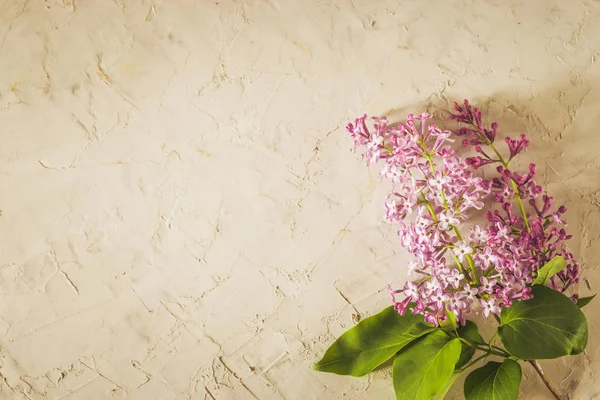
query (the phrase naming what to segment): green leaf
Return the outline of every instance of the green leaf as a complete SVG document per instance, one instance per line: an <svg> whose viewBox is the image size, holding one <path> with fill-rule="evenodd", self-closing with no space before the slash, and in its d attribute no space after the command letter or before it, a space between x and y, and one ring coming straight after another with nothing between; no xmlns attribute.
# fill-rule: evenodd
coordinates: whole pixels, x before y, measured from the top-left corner
<svg viewBox="0 0 600 400"><path fill-rule="evenodd" d="M577 301L576 305L580 308L582 308L593 300L596 296L596 294L595 294L592 296L580 298Z"/></svg>
<svg viewBox="0 0 600 400"><path fill-rule="evenodd" d="M511 355L524 360L539 359L549 359L581 353L586 347L588 339L588 330L586 318L577 305L566 296L545 286L535 285L532 289L533 299L515 303L509 308L503 308L501 314L501 322L498 332L500 338L506 349Z"/></svg>
<svg viewBox="0 0 600 400"><path fill-rule="evenodd" d="M458 328L458 332L459 336L468 340L478 342L485 342L481 336L478 331L478 328L476 324L470 321L466 321L466 325L462 326ZM468 345L464 343L461 343L462 347L460 357L456 365L456 369L461 368L469 362L473 356L476 350L475 347Z"/></svg>
<svg viewBox="0 0 600 400"><path fill-rule="evenodd" d="M461 347L460 342L457 338L453 339L439 329L414 342L398 353L394 360L393 369L393 381L397 399L406 400L429 400L444 389L446 382L451 378L460 355Z"/></svg>
<svg viewBox="0 0 600 400"><path fill-rule="evenodd" d="M354 327L342 334L328 349L321 360L314 364L313 369L317 371L328 372L341 375L364 376L381 364L388 360L401 349L416 339L436 329L430 324L425 323L422 315L415 315L408 313L401 317L395 309L390 306L379 313L363 320Z"/></svg>
<svg viewBox="0 0 600 400"><path fill-rule="evenodd" d="M563 270L567 266L567 261L561 256L557 256L553 258L537 271L537 277L533 280L532 285L544 285L550 277Z"/></svg>
<svg viewBox="0 0 600 400"><path fill-rule="evenodd" d="M489 362L484 366L475 370L468 375L464 383L464 392L466 400L517 400L518 396L522 373L520 365L516 362L510 359L505 359L504 363L494 362Z"/></svg>
<svg viewBox="0 0 600 400"><path fill-rule="evenodd" d="M446 395L454 384L460 377L463 373L465 371L459 370L455 370L442 389L442 390L437 393L432 399L433 400L444 400L444 399Z"/></svg>
<svg viewBox="0 0 600 400"><path fill-rule="evenodd" d="M447 317L445 321L440 323L440 328L450 331L456 330L457 326L456 319L454 312L449 311L445 311Z"/></svg>

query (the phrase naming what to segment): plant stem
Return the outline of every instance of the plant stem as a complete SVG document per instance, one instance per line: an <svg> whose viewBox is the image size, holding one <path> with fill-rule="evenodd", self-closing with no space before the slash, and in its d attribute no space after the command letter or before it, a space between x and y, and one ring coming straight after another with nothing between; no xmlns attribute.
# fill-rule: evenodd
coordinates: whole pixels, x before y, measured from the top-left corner
<svg viewBox="0 0 600 400"><path fill-rule="evenodd" d="M527 216L525 211L524 206L520 197L520 193L518 189L518 186L514 179L511 179L512 186L515 193L518 204L523 217L524 224L526 228L527 232L530 232L530 228ZM474 123L472 125L477 131L480 135L481 139L483 139L489 147L493 150L501 164L508 170L508 164L493 144Z"/></svg>
<svg viewBox="0 0 600 400"><path fill-rule="evenodd" d="M490 347L494 347L492 343L493 343L494 339L498 336L498 332L497 329L493 336L488 343L488 344Z"/></svg>
<svg viewBox="0 0 600 400"><path fill-rule="evenodd" d="M492 345L491 348L494 349L498 350L504 353L505 355L505 357L510 357L510 354L503 349L503 348L496 346Z"/></svg>
<svg viewBox="0 0 600 400"><path fill-rule="evenodd" d="M503 352L496 351L494 350L490 350L486 347L477 347L477 351L478 350L485 352L489 355L495 355L500 357L509 358L510 356L509 354L503 351Z"/></svg>
<svg viewBox="0 0 600 400"><path fill-rule="evenodd" d="M473 273L474 277L474 282L477 284L481 283L480 282L479 278L476 272L473 260L470 254L466 254L466 258L472 273ZM463 241L463 238L460 232L456 226L452 226L459 240Z"/></svg>
<svg viewBox="0 0 600 400"><path fill-rule="evenodd" d="M481 343L472 341L461 337L457 337L461 342L466 344L489 355L491 354L494 355L507 358L511 355L504 350L498 347L494 346L493 345L491 349L486 343Z"/></svg>
<svg viewBox="0 0 600 400"><path fill-rule="evenodd" d="M550 381L537 361L538 360L529 360L528 362L531 364L538 374L548 389L557 400L561 400L562 398L560 394Z"/></svg>
<svg viewBox="0 0 600 400"><path fill-rule="evenodd" d="M466 257L468 263L472 274L473 274L473 280L476 284L480 284L479 278L476 272L473 260L469 253ZM430 165L431 172L435 174L435 165L424 144L421 141L420 146L425 156L428 160ZM442 187L440 191L444 206L445 210L448 211L449 209L446 198ZM427 205L430 212L437 222L437 217L434 212L429 202L425 198L425 197L421 192L421 194ZM469 276L465 269L456 256L454 258L465 276ZM455 233L458 239L462 241L463 239L457 226L452 226Z"/></svg>
<svg viewBox="0 0 600 400"><path fill-rule="evenodd" d="M465 371L466 370L473 365L482 359L487 357L490 355L486 353L477 358L473 361L466 365L466 366L460 369L463 371Z"/></svg>
<svg viewBox="0 0 600 400"><path fill-rule="evenodd" d="M430 214L435 222L439 222L439 220L430 202L426 199L425 195L421 192L421 196L423 204L425 204L426 208L429 210ZM460 270L470 282L471 279L469 273L467 272L460 261L456 255L453 255L454 258ZM457 227L453 227L457 233L458 233Z"/></svg>
<svg viewBox="0 0 600 400"><path fill-rule="evenodd" d="M520 193L519 192L518 187L514 179L511 179L512 185L515 192L518 204L521 212L523 216L523 219L527 232L530 232L530 228L529 224L524 207L523 203L520 197Z"/></svg>

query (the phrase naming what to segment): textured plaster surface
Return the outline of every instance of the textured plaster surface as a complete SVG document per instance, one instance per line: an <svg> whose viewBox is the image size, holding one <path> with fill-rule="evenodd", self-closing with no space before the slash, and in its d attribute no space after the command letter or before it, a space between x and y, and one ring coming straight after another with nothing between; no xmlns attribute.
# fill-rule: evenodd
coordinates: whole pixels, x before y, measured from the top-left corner
<svg viewBox="0 0 600 400"><path fill-rule="evenodd" d="M538 162L541 181L556 198L569 206L568 221L575 237L569 246L586 268L580 291L587 294L600 290L600 112L600 0L552 0L516 1L218 0L0 0L0 399L393 399L389 370L384 369L363 380L316 373L309 368L335 337L361 319L390 304L384 285L403 281L408 257L391 227L382 221L382 201L387 189L377 182L377 170L365 168L342 129L347 120L364 112L389 115L394 121L408 111L447 109L449 102L467 97L483 106L499 121L504 135L527 132L534 143L520 163ZM591 335L586 354L542 363L551 379L573 399L600 399L599 303L587 307ZM523 399L550 399L530 367L524 366ZM462 398L458 390L448 398Z"/></svg>

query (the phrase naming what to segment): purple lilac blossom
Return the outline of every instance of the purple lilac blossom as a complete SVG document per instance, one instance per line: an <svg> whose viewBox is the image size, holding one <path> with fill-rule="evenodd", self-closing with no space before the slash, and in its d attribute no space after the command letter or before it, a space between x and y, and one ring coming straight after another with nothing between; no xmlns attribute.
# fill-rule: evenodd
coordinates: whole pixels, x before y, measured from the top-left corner
<svg viewBox="0 0 600 400"><path fill-rule="evenodd" d="M474 146L476 152L483 155L462 160L449 144L454 141L450 131L440 129L432 122L430 114L408 115L405 124L390 127L385 116L368 119L365 115L348 124L347 129L354 140L354 148L363 147L367 165L382 163L380 177L389 179L393 185L384 205L387 221L397 224L401 243L415 258L408 266L408 276L418 275L417 280L406 282L402 289L388 287L396 310L403 315L408 309L413 313L423 314L426 321L438 325L453 313L458 323L464 325L467 315L480 310L485 317L500 313L501 307L509 307L513 301L532 298L530 286L538 268L555 254L561 253L569 262L567 270L552 280L551 285L558 290L561 283L568 287L567 282L577 283L579 267L572 255L557 245L569 237L561 227L547 229L549 225L565 225L561 217L567 209L561 207L553 213L549 212L552 199L545 196L543 204L539 206L536 200L542 189L533 181L536 166L531 166L528 175L523 175L510 171L506 162L498 168L499 176L489 181L473 176L472 170L488 164L499 162L487 154L481 147L494 142L499 125L494 122L488 130L481 125L481 111L465 103L465 108L456 105L457 115L451 117L472 127L462 127L455 133L459 136L467 136L462 145ZM474 225L468 233L461 233L460 225L467 220L469 212L482 209L490 192L502 211L495 209L486 211L488 226ZM531 226L512 213L512 204L517 193L520 199L530 201L537 217L531 216ZM510 160L530 144L522 134L518 140L506 140L510 151ZM406 220L411 215L415 217L413 221Z"/></svg>
<svg viewBox="0 0 600 400"><path fill-rule="evenodd" d="M523 133L517 139L505 138L509 153L508 159L503 158L494 145L498 124L494 122L489 130L482 124L482 112L471 105L466 99L462 105L454 104L455 113L449 117L465 125L456 131L456 135L469 137L462 143L468 146L477 143L475 151L485 156L485 161L477 160L470 163L474 169L486 164L497 164L498 176L492 179L492 189L496 201L502 210L487 211L486 215L491 224L502 226L517 238L520 254L521 263L528 268L535 271L557 255L563 256L568 262L566 269L551 277L550 286L554 289L563 292L572 285L580 282L580 265L574 258L573 254L567 251L564 243L573 236L566 233L566 223L562 218L568 209L562 205L556 209L552 208L553 198L546 195L539 196L543 190L534 180L536 173L536 164L530 164L526 175L511 170L508 165L513 158L528 147L531 143ZM479 145L485 145L495 156L488 156ZM520 213L512 210L515 201L519 205ZM578 295L573 294L572 298L577 301ZM525 208L525 204L529 205L529 211Z"/></svg>

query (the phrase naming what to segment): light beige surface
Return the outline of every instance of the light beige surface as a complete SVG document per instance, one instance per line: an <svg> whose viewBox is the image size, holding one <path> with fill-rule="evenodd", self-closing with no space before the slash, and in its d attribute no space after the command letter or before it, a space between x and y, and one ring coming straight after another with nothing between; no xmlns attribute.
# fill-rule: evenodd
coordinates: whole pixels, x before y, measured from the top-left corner
<svg viewBox="0 0 600 400"><path fill-rule="evenodd" d="M381 220L385 188L378 184L375 170L364 168L342 128L348 119L364 112L399 116L426 103L447 108L447 102L467 97L490 107L506 135L526 130L534 143L522 162L538 161L541 182L570 209L567 219L575 236L570 246L583 262L591 293L600 289L600 160L600 87L600 1L475 1L155 0L1 0L0 15L0 399L392 399L393 393L387 370L361 380L311 372L310 366L335 337L361 318L390 304L384 285L404 278L407 257L392 229ZM600 398L599 302L587 307L591 332L587 354L543 363L553 380L574 399ZM531 369L524 367L523 399L550 399Z"/></svg>

